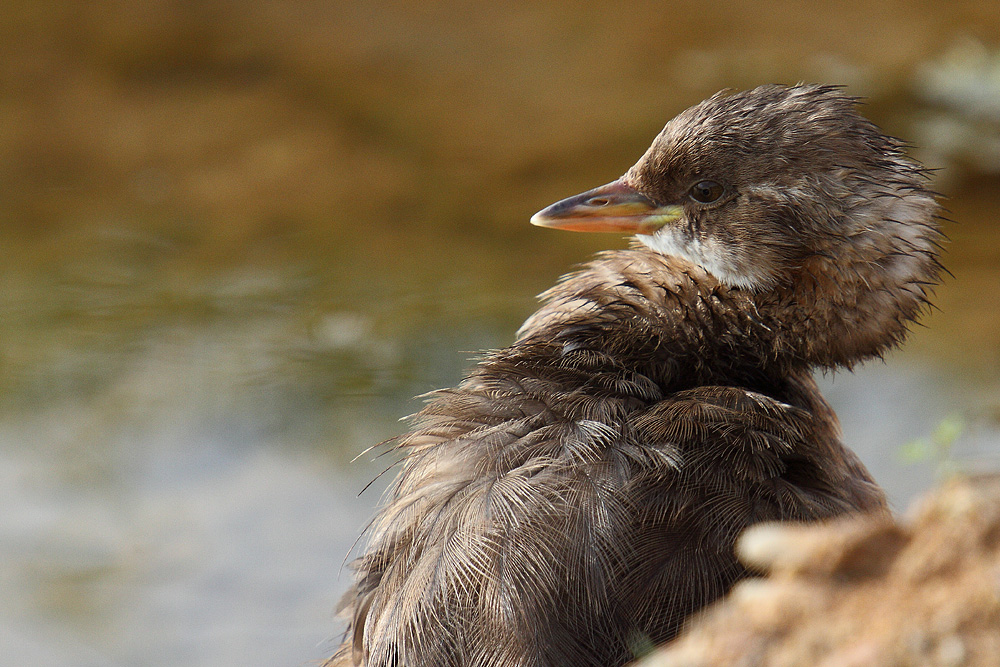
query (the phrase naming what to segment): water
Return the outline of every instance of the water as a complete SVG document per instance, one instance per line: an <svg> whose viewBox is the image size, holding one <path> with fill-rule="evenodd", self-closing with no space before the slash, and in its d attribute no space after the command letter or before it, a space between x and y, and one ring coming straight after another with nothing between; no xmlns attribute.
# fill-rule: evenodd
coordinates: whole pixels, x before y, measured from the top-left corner
<svg viewBox="0 0 1000 667"><path fill-rule="evenodd" d="M73 238L90 250L54 271L26 263L9 270L4 314L7 331L7 391L0 433L0 490L5 519L0 527L0 578L6 592L0 604L0 651L4 664L63 665L296 665L323 658L337 641L334 607L350 578L342 566L388 479L357 496L387 461L354 455L402 430L396 419L419 408L413 395L456 382L474 351L503 345L533 305L533 295L568 265L566 254L583 259L590 250L571 240L528 268L524 259L558 241L544 232L531 232L534 251L514 241L484 249L481 241L433 239L414 249L431 268L418 278L410 264L361 252L357 263L279 265L208 273L197 280L156 279L157 268L172 248L104 227ZM851 372L820 379L842 420L847 440L861 455L899 508L934 480L934 461L906 465L897 457L901 444L929 433L947 415L970 405L966 381L923 353L909 351ZM959 453L996 443L996 431L962 436Z"/></svg>
<svg viewBox="0 0 1000 667"><path fill-rule="evenodd" d="M6 593L0 605L0 664L187 665L305 664L331 654L340 630L333 611L350 578L344 566L390 475L358 494L392 460L371 455L351 461L366 448L400 432L399 418L420 408L413 396L454 382L474 351L504 344L513 330L512 315L532 302L531 292L509 294L501 283L484 290L485 276L430 269L417 279L394 260L372 259L359 247L354 262L301 262L211 271L191 280L163 268L177 243L109 225L74 232L61 246L73 259L55 266L26 257L7 267L4 307L6 367L0 446L4 522L0 525L0 577ZM457 250L439 244L422 255L433 260ZM437 261L432 266L462 267L462 263Z"/></svg>

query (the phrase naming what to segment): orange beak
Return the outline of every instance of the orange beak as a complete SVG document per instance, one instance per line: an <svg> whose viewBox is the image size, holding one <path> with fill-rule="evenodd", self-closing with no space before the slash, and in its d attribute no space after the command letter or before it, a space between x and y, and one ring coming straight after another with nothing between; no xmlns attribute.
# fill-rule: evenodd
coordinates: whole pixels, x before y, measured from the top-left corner
<svg viewBox="0 0 1000 667"><path fill-rule="evenodd" d="M580 232L606 232L652 234L664 226L679 219L683 213L682 207L677 205L659 206L647 197L619 179L589 191L560 201L536 213L531 219L531 223L538 226Z"/></svg>

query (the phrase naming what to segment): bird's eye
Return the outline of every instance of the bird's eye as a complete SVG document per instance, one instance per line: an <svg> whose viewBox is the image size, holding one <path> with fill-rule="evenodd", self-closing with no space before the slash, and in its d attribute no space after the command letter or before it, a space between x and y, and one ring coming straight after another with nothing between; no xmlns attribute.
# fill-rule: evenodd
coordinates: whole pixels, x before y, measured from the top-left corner
<svg viewBox="0 0 1000 667"><path fill-rule="evenodd" d="M715 181L707 180L703 180L692 186L688 193L690 198L695 201L701 203L706 204L714 202L720 198L724 191L724 187Z"/></svg>

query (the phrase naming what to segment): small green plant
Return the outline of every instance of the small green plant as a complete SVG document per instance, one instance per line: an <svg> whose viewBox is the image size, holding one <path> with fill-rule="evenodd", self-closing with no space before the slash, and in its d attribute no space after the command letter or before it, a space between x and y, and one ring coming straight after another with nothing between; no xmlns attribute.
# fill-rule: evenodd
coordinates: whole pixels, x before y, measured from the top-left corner
<svg viewBox="0 0 1000 667"><path fill-rule="evenodd" d="M958 463L953 456L954 444L965 430L967 425L965 417L960 413L955 412L948 415L939 422L930 435L910 441L899 448L898 455L901 461L908 464L913 464L933 462L936 466L939 477L957 473L959 469Z"/></svg>

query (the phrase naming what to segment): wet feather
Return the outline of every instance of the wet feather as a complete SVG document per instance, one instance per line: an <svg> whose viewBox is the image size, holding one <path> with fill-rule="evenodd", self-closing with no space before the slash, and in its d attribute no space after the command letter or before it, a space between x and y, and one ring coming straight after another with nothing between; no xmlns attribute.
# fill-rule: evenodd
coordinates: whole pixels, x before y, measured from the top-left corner
<svg viewBox="0 0 1000 667"><path fill-rule="evenodd" d="M813 521L851 512L885 512L885 498L861 463L840 441L839 425L810 376L814 368L850 367L897 344L926 305L939 273L937 207L921 167L905 156L901 142L884 135L855 111L856 100L828 86L764 87L745 92L719 94L673 119L625 178L655 202L684 202L685 216L659 240L603 254L541 295L543 306L522 325L512 346L488 353L457 388L435 392L395 447L405 457L387 503L370 526L368 548L355 564L356 583L343 602L350 629L331 665L382 667L623 665L638 648L673 638L686 618L750 574L733 555L733 542L744 528L761 520ZM734 197L715 208L699 208L683 197L694 177L722 180Z"/></svg>

